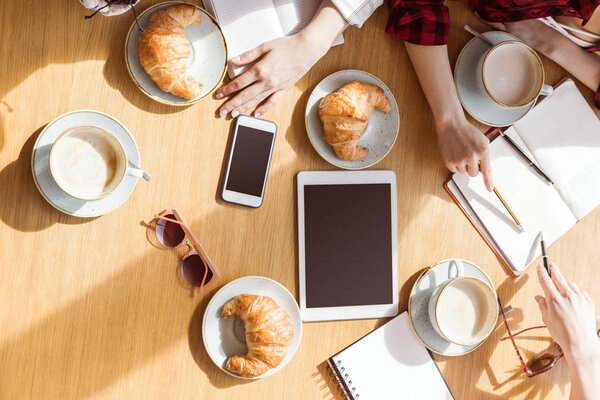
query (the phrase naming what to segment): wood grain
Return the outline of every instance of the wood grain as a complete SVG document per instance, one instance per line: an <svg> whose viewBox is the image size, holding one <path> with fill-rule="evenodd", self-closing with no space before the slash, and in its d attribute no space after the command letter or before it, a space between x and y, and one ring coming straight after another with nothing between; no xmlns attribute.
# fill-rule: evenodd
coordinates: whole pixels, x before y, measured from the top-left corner
<svg viewBox="0 0 600 400"><path fill-rule="evenodd" d="M375 169L393 169L398 174L399 266L402 311L407 308L408 292L421 269L441 259L460 256L483 266L494 282L503 301L516 307L510 322L517 328L541 323L533 296L541 291L532 272L517 280L509 276L441 186L447 173L438 155L432 117L401 42L383 33L388 11L382 6L361 29L348 29L345 45L334 48L263 117L276 121L279 129L265 203L257 210L225 204L218 195L232 121L214 117L220 103L210 98L183 110L154 102L136 89L124 67L123 42L133 16L84 18L86 12L75 0L35 1L4 0L0 12L0 238L0 399L146 398L151 399L331 399L318 367L326 358L386 321L378 320L306 323L297 355L279 374L250 383L230 377L213 365L203 347L200 334L201 318L210 296L224 283L245 275L263 275L277 280L297 296L297 233L294 182L298 171L332 169L311 147L304 128L304 106L311 89L326 75L345 68L362 69L378 76L392 89L400 108L401 127L395 148ZM115 212L89 221L63 215L45 202L33 183L29 164L34 139L45 124L64 112L83 108L100 110L118 118L131 130L139 145L143 165L153 176L152 182L140 182L129 200ZM456 399L559 399L568 397L568 369L564 360L550 372L530 380L522 374L510 343L498 341L504 333L500 325L487 342L474 353L455 359L437 357ZM168 206L177 206L210 256L223 272L224 280L196 299L179 285L176 271L180 252L158 250L148 243L142 222ZM599 300L600 277L593 273L599 258L600 210L594 211L550 249L550 258L563 268L564 274ZM452 64L470 35L461 28L466 22L484 31L463 0L449 3L452 17L449 51ZM548 345L547 339L519 341L527 357ZM557 81L566 72L544 59L549 83ZM592 92L579 86L591 103ZM158 2L143 0L140 9Z"/></svg>

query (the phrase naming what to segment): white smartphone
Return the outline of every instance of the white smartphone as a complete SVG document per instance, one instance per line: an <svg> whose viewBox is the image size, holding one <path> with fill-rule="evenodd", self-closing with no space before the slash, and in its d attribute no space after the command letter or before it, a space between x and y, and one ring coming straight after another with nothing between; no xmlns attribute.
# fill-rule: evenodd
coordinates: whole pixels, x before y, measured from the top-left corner
<svg viewBox="0 0 600 400"><path fill-rule="evenodd" d="M277 127L274 122L243 115L241 115L235 119L235 127L222 194L223 200L229 202L256 208L261 206L264 197L270 164L276 136Z"/></svg>

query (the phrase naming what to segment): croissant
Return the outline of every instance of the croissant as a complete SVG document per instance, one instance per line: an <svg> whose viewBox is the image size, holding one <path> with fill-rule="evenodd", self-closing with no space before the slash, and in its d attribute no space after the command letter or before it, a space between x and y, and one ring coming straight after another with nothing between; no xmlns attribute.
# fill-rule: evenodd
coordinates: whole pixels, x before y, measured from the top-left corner
<svg viewBox="0 0 600 400"><path fill-rule="evenodd" d="M223 306L222 316L226 318L238 316L243 320L245 328L246 342L249 352L245 355L236 355L229 358L226 364L226 369L243 377L256 377L279 365L284 359L287 354L288 348L293 344L294 330L290 317L271 297L247 294L241 294Z"/></svg>
<svg viewBox="0 0 600 400"><path fill-rule="evenodd" d="M320 118L324 126L324 137L326 142L333 147L335 153L341 160L360 160L366 157L369 149L358 146L358 141L366 127L373 109L376 108L385 113L389 112L391 105L383 90L378 86L371 84L365 84L354 81L341 88L336 92L327 94L320 102L318 112Z"/></svg>
<svg viewBox="0 0 600 400"><path fill-rule="evenodd" d="M140 35L138 42L138 57L141 65L159 87L164 91L169 92L176 96L188 99L199 97L203 85L187 72L188 59L191 53L191 45L184 32L184 28L189 24L201 24L201 12L197 7L185 4L177 4L154 12L151 16L147 27Z"/></svg>

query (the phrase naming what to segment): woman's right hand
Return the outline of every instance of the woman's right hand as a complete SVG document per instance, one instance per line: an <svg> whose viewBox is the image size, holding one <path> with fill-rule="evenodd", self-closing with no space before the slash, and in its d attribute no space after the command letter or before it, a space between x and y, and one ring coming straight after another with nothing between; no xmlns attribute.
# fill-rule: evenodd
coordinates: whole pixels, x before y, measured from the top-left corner
<svg viewBox="0 0 600 400"><path fill-rule="evenodd" d="M543 266L538 265L537 274L545 296L535 296L541 312L543 321L549 330L552 337L561 347L570 365L574 363L580 366L589 362L593 363L600 361L600 342L596 331L595 306L589 294L585 291L581 291L574 282L567 282L554 264L550 264L551 278Z"/></svg>

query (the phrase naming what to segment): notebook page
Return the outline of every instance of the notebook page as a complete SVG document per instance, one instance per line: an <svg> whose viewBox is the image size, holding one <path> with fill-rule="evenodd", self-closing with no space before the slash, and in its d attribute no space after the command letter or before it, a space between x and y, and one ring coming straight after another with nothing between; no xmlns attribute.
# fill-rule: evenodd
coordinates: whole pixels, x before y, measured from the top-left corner
<svg viewBox="0 0 600 400"><path fill-rule="evenodd" d="M409 324L408 313L404 312L333 357L334 362L340 361L348 376L346 382L350 379L361 399L401 399L453 400L453 398L435 362L425 348L415 336Z"/></svg>
<svg viewBox="0 0 600 400"><path fill-rule="evenodd" d="M515 128L539 164L554 182L557 189L577 219L581 219L600 203L600 122L572 80L568 80L555 89L554 93L542 101L524 118L515 124Z"/></svg>
<svg viewBox="0 0 600 400"><path fill-rule="evenodd" d="M278 16L273 4L273 0L254 0L250 1L230 0L212 0L212 6L216 19L217 19L225 37L228 49L228 57L230 59L256 47L265 42L284 36ZM234 71L241 72L244 68L237 68L233 69L230 64L230 77Z"/></svg>
<svg viewBox="0 0 600 400"><path fill-rule="evenodd" d="M292 35L297 33L309 24L316 13L322 1L323 0L305 0L301 1L295 0L273 0L283 31L285 35ZM336 38L332 45L343 44L343 36L341 35Z"/></svg>
<svg viewBox="0 0 600 400"><path fill-rule="evenodd" d="M484 185L481 175L471 179L467 174L454 174L452 178L474 212L490 234L506 258L516 271L522 271L536 258L541 254L538 237L539 231L543 231L544 238L549 245L565 233L576 223L576 219L555 189L539 177L516 153L506 140L500 137L490 143L490 155L494 181L496 188L521 222L525 232L519 231L510 215L495 194L488 192ZM525 146L512 127L505 131L519 146L525 150Z"/></svg>

